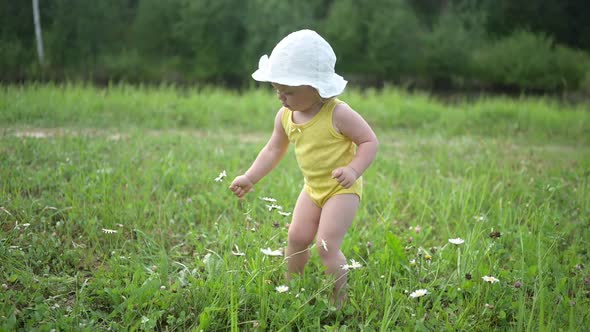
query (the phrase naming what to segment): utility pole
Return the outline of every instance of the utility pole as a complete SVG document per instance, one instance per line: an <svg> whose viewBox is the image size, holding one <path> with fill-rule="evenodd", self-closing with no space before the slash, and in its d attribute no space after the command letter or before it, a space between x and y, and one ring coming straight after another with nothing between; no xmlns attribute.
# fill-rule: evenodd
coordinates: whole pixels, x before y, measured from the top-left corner
<svg viewBox="0 0 590 332"><path fill-rule="evenodd" d="M44 57L43 42L42 38L40 18L39 11L38 0L32 0L33 10L34 21L36 37L37 45L37 51L40 65L43 66L44 64Z"/></svg>

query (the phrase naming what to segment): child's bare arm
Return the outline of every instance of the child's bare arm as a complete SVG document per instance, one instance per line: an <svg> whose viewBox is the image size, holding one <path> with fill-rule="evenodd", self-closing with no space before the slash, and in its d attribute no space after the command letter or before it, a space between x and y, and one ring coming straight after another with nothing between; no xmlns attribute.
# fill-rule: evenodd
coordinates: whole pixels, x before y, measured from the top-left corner
<svg viewBox="0 0 590 332"><path fill-rule="evenodd" d="M282 126L281 120L283 112L283 108L277 112L275 119L273 132L269 140L265 146L260 152L254 162L245 174L254 184L258 182L274 168L282 158L287 150L288 149L289 141L285 132Z"/></svg>
<svg viewBox="0 0 590 332"><path fill-rule="evenodd" d="M247 193L251 191L254 185L259 181L273 169L283 157L288 148L289 142L282 126L281 120L283 111L282 109L277 112L275 119L273 132L268 142L259 153L256 159L247 171L242 175L235 178L230 186L235 195L241 198Z"/></svg>
<svg viewBox="0 0 590 332"><path fill-rule="evenodd" d="M345 104L339 104L334 111L333 119L336 130L348 137L357 145L358 149L355 157L347 166L338 168L332 172L333 177L338 180L340 184L346 188L350 187L364 172L368 168L375 158L377 152L378 140L374 132L367 122L355 111Z"/></svg>

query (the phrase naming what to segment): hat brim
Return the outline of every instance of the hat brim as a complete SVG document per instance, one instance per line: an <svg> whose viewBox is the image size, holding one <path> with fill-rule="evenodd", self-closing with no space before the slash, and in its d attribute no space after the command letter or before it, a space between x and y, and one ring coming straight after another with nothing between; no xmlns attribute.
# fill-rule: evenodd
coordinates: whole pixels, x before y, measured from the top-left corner
<svg viewBox="0 0 590 332"><path fill-rule="evenodd" d="M286 77L274 77L264 68L260 68L251 75L254 80L262 82L270 82L290 86L301 86L306 85L311 86L316 89L322 98L330 98L341 94L344 90L348 82L341 76L335 73L330 76L323 79L322 82L310 82L305 80Z"/></svg>

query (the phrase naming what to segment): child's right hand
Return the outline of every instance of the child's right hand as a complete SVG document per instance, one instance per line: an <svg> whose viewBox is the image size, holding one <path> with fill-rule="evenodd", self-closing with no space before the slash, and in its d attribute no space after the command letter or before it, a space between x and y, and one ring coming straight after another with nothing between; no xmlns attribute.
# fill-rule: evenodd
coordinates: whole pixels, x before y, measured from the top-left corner
<svg viewBox="0 0 590 332"><path fill-rule="evenodd" d="M252 191L253 191L253 185L254 185L250 179L244 174L244 175L237 176L233 181L229 187L230 190L240 199L241 199L248 193Z"/></svg>

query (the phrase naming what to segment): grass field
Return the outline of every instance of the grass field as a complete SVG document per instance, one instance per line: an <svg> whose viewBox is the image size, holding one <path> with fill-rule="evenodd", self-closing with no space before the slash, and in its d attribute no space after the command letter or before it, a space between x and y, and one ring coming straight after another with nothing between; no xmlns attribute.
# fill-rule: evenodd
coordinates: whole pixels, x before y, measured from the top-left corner
<svg viewBox="0 0 590 332"><path fill-rule="evenodd" d="M103 89L79 85L0 86L0 330L53 331L105 330L216 331L233 330L308 331L430 331L453 330L577 331L590 324L590 113L586 105L566 106L547 99L486 98L446 105L419 94L409 94L390 88L380 91L351 91L341 96L373 125L381 142L377 160L365 175L365 193L359 213L344 243L343 252L363 266L349 271L349 303L340 311L332 309L328 302L332 281L324 275L315 247L305 276L287 283L284 279L285 264L282 257L266 256L260 249L278 249L285 246L289 217L268 209L262 197L273 197L289 213L303 183L292 152L240 203L227 188L230 181L248 167L269 136L277 103L270 89L251 89L240 94L213 88L139 87L113 85ZM421 288L428 292L422 297L409 296ZM224 169L228 176L220 182L214 181ZM465 241L461 245L448 242L456 237ZM285 293L276 291L282 285L290 287Z"/></svg>

